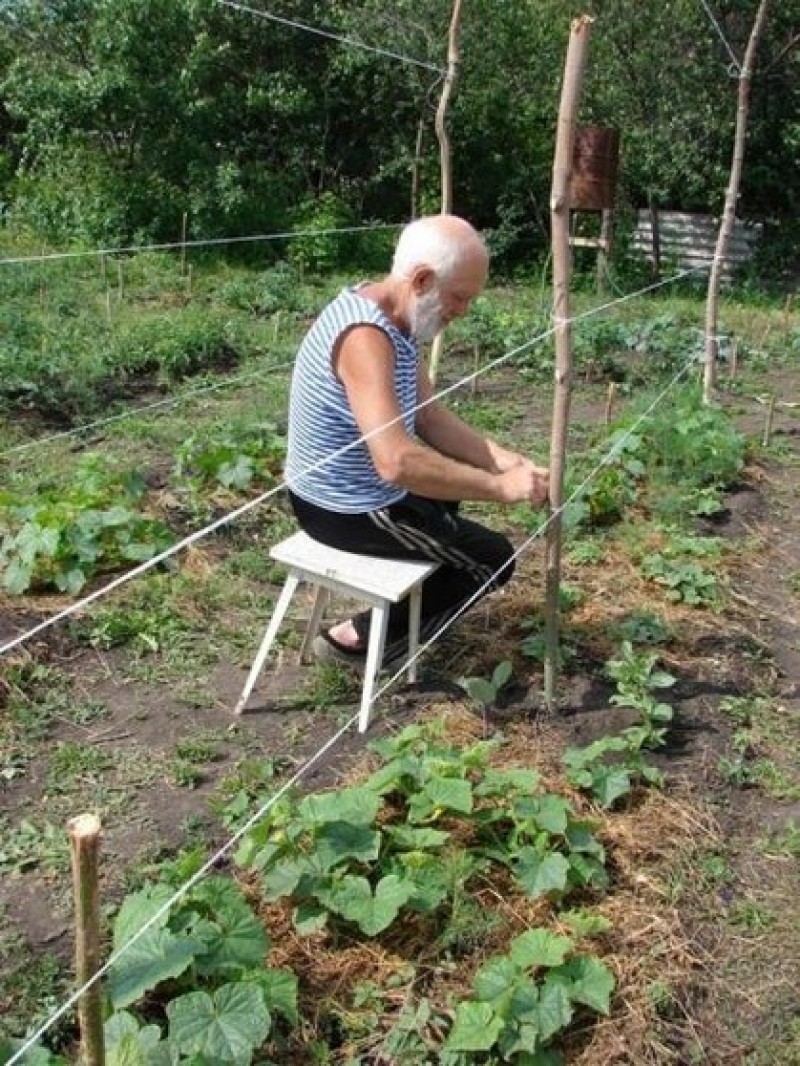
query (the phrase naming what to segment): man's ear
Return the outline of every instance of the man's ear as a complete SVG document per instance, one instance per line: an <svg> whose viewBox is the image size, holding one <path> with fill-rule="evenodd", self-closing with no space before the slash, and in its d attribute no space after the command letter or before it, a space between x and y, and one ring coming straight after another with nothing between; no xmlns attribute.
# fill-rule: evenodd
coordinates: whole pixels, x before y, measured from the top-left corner
<svg viewBox="0 0 800 1066"><path fill-rule="evenodd" d="M436 275L434 270L427 266L418 266L414 271L410 278L412 290L416 296L424 295L431 291L436 285Z"/></svg>

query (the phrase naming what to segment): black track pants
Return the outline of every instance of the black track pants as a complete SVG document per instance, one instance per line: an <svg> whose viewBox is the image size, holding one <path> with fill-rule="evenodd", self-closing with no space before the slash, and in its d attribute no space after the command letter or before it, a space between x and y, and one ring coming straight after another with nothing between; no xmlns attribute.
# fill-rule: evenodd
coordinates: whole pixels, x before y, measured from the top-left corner
<svg viewBox="0 0 800 1066"><path fill-rule="evenodd" d="M340 514L323 509L307 502L290 492L289 497L300 526L314 539L334 548L370 556L438 562L440 566L424 583L422 595L421 638L428 639L479 590L481 596L505 584L514 572L513 549L506 537L460 515L457 505L407 494L401 501L379 510L358 514ZM408 605L406 601L391 606L388 625L386 656L402 651L407 644ZM366 611L354 617L354 624L363 643L368 639L370 612Z"/></svg>

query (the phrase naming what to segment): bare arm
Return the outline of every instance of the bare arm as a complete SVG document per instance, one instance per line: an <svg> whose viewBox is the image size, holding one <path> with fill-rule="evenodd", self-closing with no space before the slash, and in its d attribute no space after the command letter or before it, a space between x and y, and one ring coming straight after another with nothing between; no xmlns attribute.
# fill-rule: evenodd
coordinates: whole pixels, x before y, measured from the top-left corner
<svg viewBox="0 0 800 1066"><path fill-rule="evenodd" d="M488 463L485 467L462 456L451 456L410 438L402 422L394 388L394 352L390 341L383 332L371 327L356 327L347 333L335 355L334 368L345 388L354 417L362 434L369 437L367 444L379 477L419 495L442 500L468 500L513 503L528 499L534 502L541 489L540 480L522 466L501 470L497 463ZM479 435L469 430L476 442L475 458L479 457Z"/></svg>

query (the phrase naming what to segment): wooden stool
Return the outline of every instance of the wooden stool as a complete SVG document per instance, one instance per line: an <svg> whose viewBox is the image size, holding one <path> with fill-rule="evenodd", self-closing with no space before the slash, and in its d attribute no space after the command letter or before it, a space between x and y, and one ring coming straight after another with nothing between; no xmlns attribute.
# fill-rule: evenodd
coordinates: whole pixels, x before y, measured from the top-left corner
<svg viewBox="0 0 800 1066"><path fill-rule="evenodd" d="M437 569L438 563L376 558L337 550L319 543L303 532L299 532L271 548L270 556L288 567L289 572L234 713L241 714L251 694L295 592L302 580L317 588L312 611L300 650L300 660L306 661L308 650L319 628L332 593L342 593L366 602L372 606L369 640L364 671L358 728L361 733L367 729L375 684L383 661L390 605L409 597L409 663L406 673L410 683L416 680L416 655L419 645L421 595L423 580Z"/></svg>

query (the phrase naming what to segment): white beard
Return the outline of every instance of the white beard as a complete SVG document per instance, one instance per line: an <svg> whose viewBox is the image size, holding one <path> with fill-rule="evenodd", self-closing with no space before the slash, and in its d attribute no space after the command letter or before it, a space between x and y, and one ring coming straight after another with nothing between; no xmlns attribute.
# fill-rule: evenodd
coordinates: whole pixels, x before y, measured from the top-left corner
<svg viewBox="0 0 800 1066"><path fill-rule="evenodd" d="M441 314L442 308L442 301L436 288L415 298L410 310L410 321L411 333L419 343L430 343L441 332L443 325Z"/></svg>

